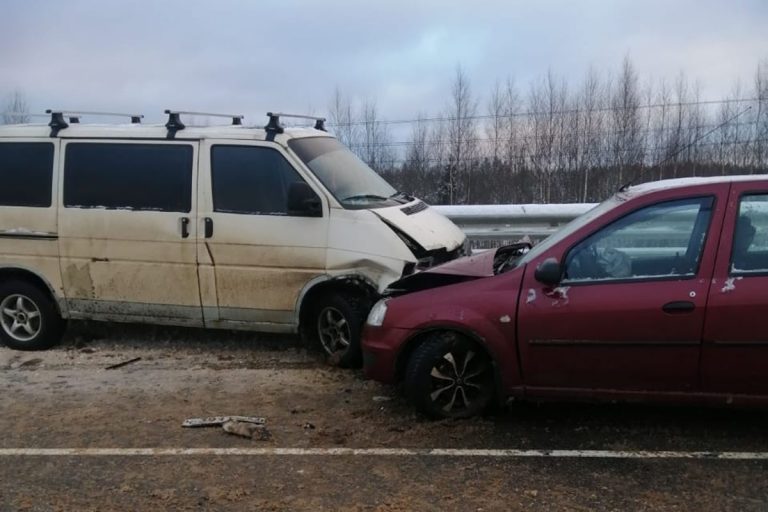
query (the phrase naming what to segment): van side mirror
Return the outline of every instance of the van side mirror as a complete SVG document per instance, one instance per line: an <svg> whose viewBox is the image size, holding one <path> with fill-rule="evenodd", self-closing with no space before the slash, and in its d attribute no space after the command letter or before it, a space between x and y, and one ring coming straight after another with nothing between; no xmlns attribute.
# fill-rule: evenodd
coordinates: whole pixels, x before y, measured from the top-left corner
<svg viewBox="0 0 768 512"><path fill-rule="evenodd" d="M309 217L322 217L322 204L320 199L308 184L304 182L294 182L289 185L287 201L287 210L289 215Z"/></svg>
<svg viewBox="0 0 768 512"><path fill-rule="evenodd" d="M537 281L545 285L553 287L557 286L561 281L562 275L562 271L560 263L556 258L548 258L538 265L535 271L534 276Z"/></svg>

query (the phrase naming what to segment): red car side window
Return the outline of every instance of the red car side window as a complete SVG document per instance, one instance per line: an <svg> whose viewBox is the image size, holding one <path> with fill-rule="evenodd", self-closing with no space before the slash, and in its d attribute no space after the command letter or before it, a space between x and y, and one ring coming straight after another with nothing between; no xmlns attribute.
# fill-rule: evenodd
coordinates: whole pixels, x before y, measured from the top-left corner
<svg viewBox="0 0 768 512"><path fill-rule="evenodd" d="M653 279L691 277L696 274L711 216L713 197L701 197L659 203L639 209L617 220L593 234L572 248L566 258L565 280L572 283L598 281Z"/></svg>
<svg viewBox="0 0 768 512"><path fill-rule="evenodd" d="M747 276L751 274L761 274L768 273L768 194L752 194L741 197L739 208L739 214L736 221L730 266L730 275Z"/></svg>

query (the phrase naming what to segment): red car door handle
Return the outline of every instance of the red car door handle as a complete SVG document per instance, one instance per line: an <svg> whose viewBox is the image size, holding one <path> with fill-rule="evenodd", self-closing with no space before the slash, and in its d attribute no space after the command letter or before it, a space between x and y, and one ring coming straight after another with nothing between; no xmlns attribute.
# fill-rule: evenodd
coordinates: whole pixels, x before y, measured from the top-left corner
<svg viewBox="0 0 768 512"><path fill-rule="evenodd" d="M662 306L662 310L667 313L684 313L693 311L695 308L695 303L688 301L674 301L665 304Z"/></svg>

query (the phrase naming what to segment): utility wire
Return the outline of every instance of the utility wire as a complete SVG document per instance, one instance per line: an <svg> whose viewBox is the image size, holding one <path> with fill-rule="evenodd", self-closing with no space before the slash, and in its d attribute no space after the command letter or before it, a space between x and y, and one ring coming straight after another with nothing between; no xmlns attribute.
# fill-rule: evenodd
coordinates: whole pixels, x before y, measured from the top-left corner
<svg viewBox="0 0 768 512"><path fill-rule="evenodd" d="M622 107L602 107L588 110L584 109L574 109L518 112L499 114L488 114L468 116L442 116L411 119L380 120L370 121L356 121L328 123L328 127L340 127L369 125L391 125L436 122L447 122L469 120L479 120L503 118L546 116L555 116L588 112L593 113L633 110L640 110L665 107L670 108L688 106L737 104L757 101L761 98L740 98L738 99L714 100L704 100L687 102L644 104Z"/></svg>
<svg viewBox="0 0 768 512"><path fill-rule="evenodd" d="M457 144L457 141L441 139L437 140L413 141L365 142L350 144L348 148L352 149L378 147L390 147L413 146L436 146ZM540 139L541 137L535 134L527 134L514 137L491 137L462 139L462 143L473 142L477 143L488 142L514 143ZM639 134L676 132L685 133L690 133L697 129L704 129L714 127L720 127L721 125L706 124L691 127L687 126L680 128L676 126L651 128L646 128L638 130L632 133ZM581 140L585 137L602 136L624 135L625 131L613 131L609 132L595 131L584 133L579 133L575 136L561 135L553 137L558 140ZM749 121L732 124L730 127L757 125L758 121Z"/></svg>

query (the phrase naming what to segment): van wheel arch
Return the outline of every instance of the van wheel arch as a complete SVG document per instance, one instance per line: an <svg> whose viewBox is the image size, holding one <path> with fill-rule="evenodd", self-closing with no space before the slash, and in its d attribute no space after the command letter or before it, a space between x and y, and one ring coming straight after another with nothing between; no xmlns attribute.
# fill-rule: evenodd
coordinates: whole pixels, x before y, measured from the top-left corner
<svg viewBox="0 0 768 512"><path fill-rule="evenodd" d="M60 316L64 317L64 313L54 290L50 283L39 275L29 270L16 267L4 267L0 269L0 283L6 282L12 280L23 281L33 285L40 289L41 292L46 293Z"/></svg>
<svg viewBox="0 0 768 512"><path fill-rule="evenodd" d="M298 319L299 333L304 341L311 345L317 345L329 352L320 339L318 328L318 315L321 308L327 306L335 312L353 316L350 323L352 342L354 346L340 354L329 354L329 361L333 364L345 367L359 367L362 362L359 343L362 329L371 306L379 296L374 286L362 277L356 276L345 276L326 280L315 285L305 293L300 305Z"/></svg>

